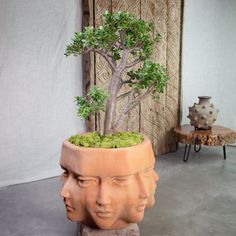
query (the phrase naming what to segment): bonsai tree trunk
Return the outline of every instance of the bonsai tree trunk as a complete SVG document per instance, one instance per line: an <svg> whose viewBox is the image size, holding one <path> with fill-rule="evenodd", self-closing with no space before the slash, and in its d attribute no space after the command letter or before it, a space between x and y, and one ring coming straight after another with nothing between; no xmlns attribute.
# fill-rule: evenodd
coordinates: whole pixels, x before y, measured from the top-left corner
<svg viewBox="0 0 236 236"><path fill-rule="evenodd" d="M118 69L117 70L113 70L111 81L108 89L109 93L109 96L107 100L105 116L104 125L104 134L112 133L113 131L113 125L116 114L117 96L121 86L121 80L120 78L123 72Z"/></svg>
<svg viewBox="0 0 236 236"><path fill-rule="evenodd" d="M129 50L125 49L122 54L120 61L120 62L117 66L115 62L113 65L114 65L112 69L112 77L109 85L108 92L109 96L107 100L105 116L104 127L104 134L106 134L114 132L114 125L116 114L116 108L118 96L118 94L123 84L122 82L123 82L121 77L126 68L127 60L129 54Z"/></svg>

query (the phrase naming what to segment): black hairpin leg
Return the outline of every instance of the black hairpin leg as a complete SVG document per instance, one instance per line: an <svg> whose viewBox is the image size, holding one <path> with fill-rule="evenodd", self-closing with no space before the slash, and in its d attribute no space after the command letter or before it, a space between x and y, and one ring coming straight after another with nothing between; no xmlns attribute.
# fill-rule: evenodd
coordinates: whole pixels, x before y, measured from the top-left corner
<svg viewBox="0 0 236 236"><path fill-rule="evenodd" d="M226 158L226 146L224 144L223 149L224 161Z"/></svg>
<svg viewBox="0 0 236 236"><path fill-rule="evenodd" d="M201 149L201 145L199 145L195 144L194 146L194 150L195 152L199 152ZM198 145L198 149L197 147Z"/></svg>
<svg viewBox="0 0 236 236"><path fill-rule="evenodd" d="M183 159L184 162L187 162L189 157L191 146L191 144L186 144L185 147Z"/></svg>

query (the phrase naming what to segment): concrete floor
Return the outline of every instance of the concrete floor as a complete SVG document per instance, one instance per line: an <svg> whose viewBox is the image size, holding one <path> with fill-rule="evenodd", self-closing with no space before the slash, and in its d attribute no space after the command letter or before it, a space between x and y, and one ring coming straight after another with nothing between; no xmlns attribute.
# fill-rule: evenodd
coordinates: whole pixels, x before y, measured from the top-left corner
<svg viewBox="0 0 236 236"><path fill-rule="evenodd" d="M227 161L223 160L222 148L218 147L203 147L199 154L191 151L189 162L185 163L182 161L183 147L180 147L177 152L158 157L156 168L161 178L158 184L158 188L156 196L157 199L155 207L146 211L144 220L139 225L142 236L236 236L236 147L227 147ZM65 213L63 204L59 196L60 182L59 177L30 183L0 188L0 236L65 236L76 235L76 224L67 220Z"/></svg>

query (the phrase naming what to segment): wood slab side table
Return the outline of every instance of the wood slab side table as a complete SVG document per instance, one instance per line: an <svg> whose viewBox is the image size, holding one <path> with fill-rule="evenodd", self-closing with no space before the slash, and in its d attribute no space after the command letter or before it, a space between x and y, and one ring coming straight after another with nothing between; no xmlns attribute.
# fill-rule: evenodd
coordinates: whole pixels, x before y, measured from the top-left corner
<svg viewBox="0 0 236 236"><path fill-rule="evenodd" d="M177 144L179 142L185 144L185 148L183 157L183 161L186 162L188 161L191 147L191 145L194 145L194 151L198 153L201 149L201 145L212 146L223 146L223 151L224 159L226 159L226 145L234 143L236 140L236 132L228 128L221 126L213 126L211 130L197 130L192 126L187 124L174 128L174 132L176 136L176 140Z"/></svg>

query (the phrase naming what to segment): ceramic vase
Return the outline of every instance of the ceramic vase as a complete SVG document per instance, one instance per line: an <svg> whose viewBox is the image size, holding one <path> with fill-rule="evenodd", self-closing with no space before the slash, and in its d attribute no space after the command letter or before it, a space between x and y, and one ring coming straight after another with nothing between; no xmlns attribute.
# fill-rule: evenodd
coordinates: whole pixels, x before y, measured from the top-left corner
<svg viewBox="0 0 236 236"><path fill-rule="evenodd" d="M206 130L211 129L214 122L216 121L219 110L214 107L210 100L212 98L209 96L198 96L199 100L198 104L196 103L191 107L189 107L189 115L187 116L190 120L190 124L194 126L196 130L197 129L202 129Z"/></svg>

